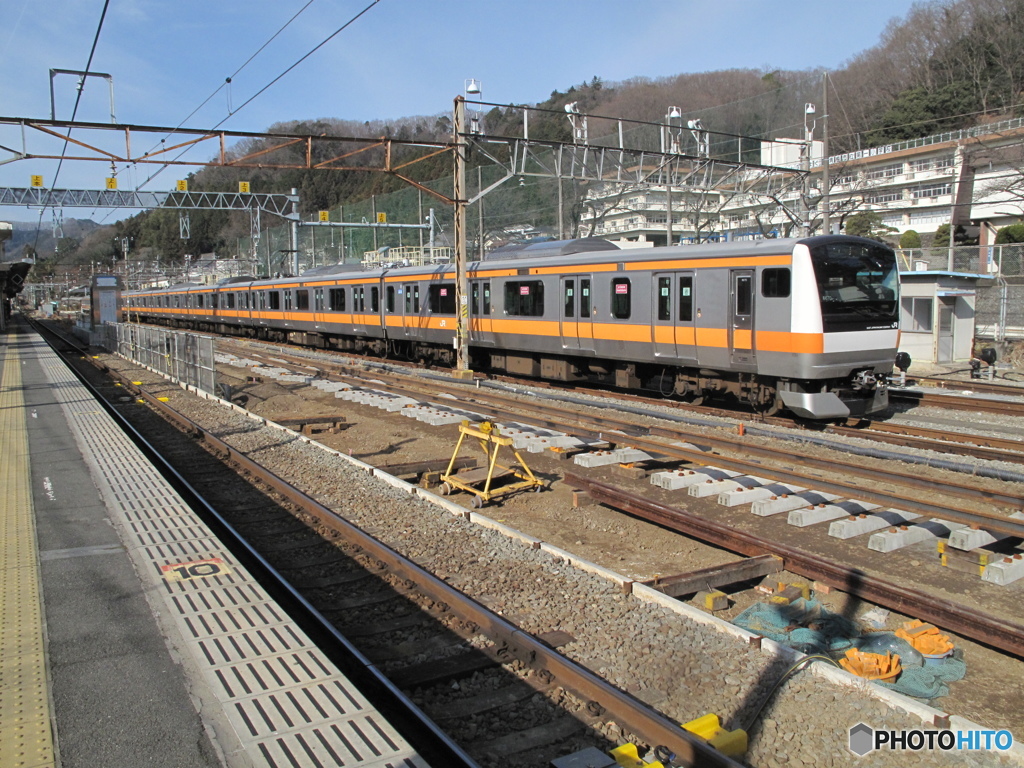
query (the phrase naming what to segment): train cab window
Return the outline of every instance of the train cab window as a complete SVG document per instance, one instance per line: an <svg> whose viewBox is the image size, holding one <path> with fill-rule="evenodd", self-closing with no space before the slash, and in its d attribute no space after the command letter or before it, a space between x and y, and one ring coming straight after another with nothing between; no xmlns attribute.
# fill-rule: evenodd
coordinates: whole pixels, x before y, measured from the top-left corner
<svg viewBox="0 0 1024 768"><path fill-rule="evenodd" d="M309 290L296 290L295 295L295 308L298 310L309 310L310 305L309 302Z"/></svg>
<svg viewBox="0 0 1024 768"><path fill-rule="evenodd" d="M580 278L580 292L579 307L580 317L589 317L592 311L591 302L591 278Z"/></svg>
<svg viewBox="0 0 1024 768"><path fill-rule="evenodd" d="M791 292L791 273L789 268L769 268L762 271L761 295L767 298L782 298L789 297Z"/></svg>
<svg viewBox="0 0 1024 768"><path fill-rule="evenodd" d="M688 322L692 322L693 318L693 275L682 275L678 277L679 297L679 321Z"/></svg>
<svg viewBox="0 0 1024 768"><path fill-rule="evenodd" d="M566 319L575 317L575 280L570 279L566 279L563 284L563 306L564 304L563 315Z"/></svg>
<svg viewBox="0 0 1024 768"><path fill-rule="evenodd" d="M544 312L544 284L540 281L510 281L505 283L505 311L507 315L522 316L542 316Z"/></svg>
<svg viewBox="0 0 1024 768"><path fill-rule="evenodd" d="M380 309L380 291L379 286L373 286L371 289L371 312L375 313L379 313Z"/></svg>
<svg viewBox="0 0 1024 768"><path fill-rule="evenodd" d="M611 312L614 317L618 319L629 319L631 315L631 284L629 278L613 278L611 286Z"/></svg>
<svg viewBox="0 0 1024 768"><path fill-rule="evenodd" d="M346 307L346 303L345 288L333 288L329 290L329 309L332 311L345 311Z"/></svg>
<svg viewBox="0 0 1024 768"><path fill-rule="evenodd" d="M456 314L455 288L455 283L447 283L443 284L433 284L428 287L428 308L430 312L442 314L452 315Z"/></svg>
<svg viewBox="0 0 1024 768"><path fill-rule="evenodd" d="M672 301L671 288L672 279L669 277L659 277L657 285L657 314L658 320L663 321L671 320L672 315L671 306Z"/></svg>
<svg viewBox="0 0 1024 768"><path fill-rule="evenodd" d="M396 304L395 301L395 286L387 286L386 291L386 311L394 313Z"/></svg>

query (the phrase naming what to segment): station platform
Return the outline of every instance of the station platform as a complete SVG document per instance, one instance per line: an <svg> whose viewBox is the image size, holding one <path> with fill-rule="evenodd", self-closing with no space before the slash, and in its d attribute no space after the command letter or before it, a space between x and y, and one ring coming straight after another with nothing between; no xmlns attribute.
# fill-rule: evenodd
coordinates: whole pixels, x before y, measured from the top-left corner
<svg viewBox="0 0 1024 768"><path fill-rule="evenodd" d="M357 766L427 768L424 761L308 638L196 516L39 335L16 324L0 337L0 767L61 766L75 768L247 766Z"/></svg>

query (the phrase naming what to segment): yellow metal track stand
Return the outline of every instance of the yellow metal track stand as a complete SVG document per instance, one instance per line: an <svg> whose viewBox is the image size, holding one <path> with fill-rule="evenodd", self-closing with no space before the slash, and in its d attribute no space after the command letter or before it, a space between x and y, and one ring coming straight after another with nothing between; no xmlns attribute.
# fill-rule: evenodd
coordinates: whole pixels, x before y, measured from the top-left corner
<svg viewBox="0 0 1024 768"><path fill-rule="evenodd" d="M482 422L475 426L465 420L459 427L460 436L446 472L440 478L442 495L448 495L456 489L473 494L472 506L478 509L493 500L526 489L540 489L544 483L535 477L519 453L513 447L513 438L502 435L491 422ZM453 474L453 469L466 437L476 438L486 457L486 468ZM518 468L497 463L500 447L510 448L515 458ZM518 482L506 483L495 489L491 487L495 480L510 475L518 478Z"/></svg>

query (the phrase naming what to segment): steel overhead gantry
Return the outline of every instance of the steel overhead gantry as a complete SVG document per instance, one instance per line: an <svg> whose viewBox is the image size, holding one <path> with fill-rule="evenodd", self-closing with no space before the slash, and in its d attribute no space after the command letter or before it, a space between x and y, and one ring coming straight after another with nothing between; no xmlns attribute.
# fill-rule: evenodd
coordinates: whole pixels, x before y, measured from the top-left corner
<svg viewBox="0 0 1024 768"><path fill-rule="evenodd" d="M298 217L292 211L292 204L299 201L298 195L245 193L209 192L152 192L136 190L85 190L0 187L0 205L39 207L142 208L146 209L165 208L222 210L247 210L257 208L286 219Z"/></svg>
<svg viewBox="0 0 1024 768"><path fill-rule="evenodd" d="M450 143L393 139L388 137L373 138L267 132L263 133L37 119L0 116L0 126L21 130L21 150L0 143L0 165L27 159L94 161L120 164L253 169L329 170L387 173L448 204L453 204L453 199L406 176L407 168L453 149ZM30 135L34 140L58 139L75 146L81 154L58 153L44 150L30 151L28 144ZM154 149L143 152L133 149L133 141L138 146L141 136L164 134ZM214 149L213 159L197 160L186 158L183 153L196 148ZM232 140L259 140L259 144L228 146Z"/></svg>

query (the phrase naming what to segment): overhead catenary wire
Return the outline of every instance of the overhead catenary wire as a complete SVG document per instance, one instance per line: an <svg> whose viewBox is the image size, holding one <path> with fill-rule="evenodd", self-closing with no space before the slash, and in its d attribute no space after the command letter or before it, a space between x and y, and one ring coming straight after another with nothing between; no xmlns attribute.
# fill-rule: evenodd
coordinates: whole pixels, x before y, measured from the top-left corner
<svg viewBox="0 0 1024 768"><path fill-rule="evenodd" d="M63 157L70 140L66 138L61 153L61 158L58 163L53 182L48 193L46 202L41 209L33 244L33 252L36 252L41 229L41 221L45 211L52 197L52 190L56 188L57 181L63 164ZM89 73L110 1L105 0L84 71L85 73ZM83 74L78 90L70 122L74 123L83 93L87 76ZM71 129L69 126L68 135L70 136Z"/></svg>
<svg viewBox="0 0 1024 768"><path fill-rule="evenodd" d="M369 4L342 25L251 96L244 102L208 130L215 130L261 95L335 37L354 23L382 0L372 0ZM137 186L141 189L169 166L164 165L144 181ZM179 158L188 150L183 150L175 159Z"/></svg>

